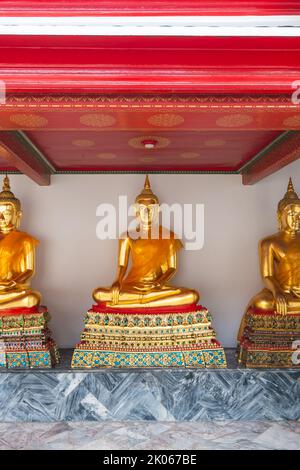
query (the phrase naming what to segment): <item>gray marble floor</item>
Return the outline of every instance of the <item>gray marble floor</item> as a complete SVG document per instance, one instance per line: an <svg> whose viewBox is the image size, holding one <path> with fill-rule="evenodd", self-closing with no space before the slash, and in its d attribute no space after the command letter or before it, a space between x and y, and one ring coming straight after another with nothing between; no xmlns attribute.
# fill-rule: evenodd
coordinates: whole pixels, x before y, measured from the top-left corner
<svg viewBox="0 0 300 470"><path fill-rule="evenodd" d="M255 421L248 422L234 421L215 421L213 422L183 422L179 423L161 422L72 422L42 423L0 423L0 450L27 450L32 449L46 450L75 449L118 450L163 450L224 449L263 450L274 449L283 450L287 449L294 450L300 449L300 421Z"/></svg>

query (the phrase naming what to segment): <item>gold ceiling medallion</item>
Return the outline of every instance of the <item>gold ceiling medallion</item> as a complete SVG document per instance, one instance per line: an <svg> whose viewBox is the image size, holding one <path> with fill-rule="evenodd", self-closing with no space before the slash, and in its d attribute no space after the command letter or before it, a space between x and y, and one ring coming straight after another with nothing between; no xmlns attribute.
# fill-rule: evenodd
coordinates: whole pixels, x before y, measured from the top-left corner
<svg viewBox="0 0 300 470"><path fill-rule="evenodd" d="M85 125L91 127L108 127L112 126L117 123L116 122L116 118L113 116L108 114L98 113L94 113L90 114L85 114L80 117L80 122Z"/></svg>
<svg viewBox="0 0 300 470"><path fill-rule="evenodd" d="M117 156L117 155L113 153L100 153L96 154L96 157L100 159L107 160L112 160L118 157Z"/></svg>
<svg viewBox="0 0 300 470"><path fill-rule="evenodd" d="M208 140L204 141L204 145L207 147L220 147L225 145L226 143L227 142L221 139L210 139L212 140Z"/></svg>
<svg viewBox="0 0 300 470"><path fill-rule="evenodd" d="M167 147L170 143L170 140L164 137L156 136L141 136L139 137L135 137L130 139L128 142L129 145L135 148L145 150L145 146L144 142L147 141L152 141L150 140L156 141L155 149Z"/></svg>
<svg viewBox="0 0 300 470"><path fill-rule="evenodd" d="M156 160L156 158L152 157L142 157L144 158L140 158L139 161L144 163L148 163L155 162Z"/></svg>
<svg viewBox="0 0 300 470"><path fill-rule="evenodd" d="M240 127L249 124L253 121L253 117L249 115L245 114L234 114L230 115L227 115L220 117L216 120L216 124L221 127Z"/></svg>
<svg viewBox="0 0 300 470"><path fill-rule="evenodd" d="M72 140L72 145L83 148L86 148L91 147L95 145L95 142L91 140L83 139Z"/></svg>
<svg viewBox="0 0 300 470"><path fill-rule="evenodd" d="M43 127L47 125L48 124L48 120L44 117L36 114L13 114L11 115L10 116L10 121L20 126L25 127L30 127L34 128Z"/></svg>
<svg viewBox="0 0 300 470"><path fill-rule="evenodd" d="M159 114L156 114L149 117L147 121L151 125L159 127L172 127L177 126L183 123L184 119L181 115L169 113L163 113Z"/></svg>
<svg viewBox="0 0 300 470"><path fill-rule="evenodd" d="M289 117L285 119L284 118L283 125L286 126L287 128L292 127L299 127L300 125L300 114L298 114Z"/></svg>
<svg viewBox="0 0 300 470"><path fill-rule="evenodd" d="M182 153L181 156L184 159L193 159L199 157L200 155L199 153L191 152L184 152L186 153Z"/></svg>

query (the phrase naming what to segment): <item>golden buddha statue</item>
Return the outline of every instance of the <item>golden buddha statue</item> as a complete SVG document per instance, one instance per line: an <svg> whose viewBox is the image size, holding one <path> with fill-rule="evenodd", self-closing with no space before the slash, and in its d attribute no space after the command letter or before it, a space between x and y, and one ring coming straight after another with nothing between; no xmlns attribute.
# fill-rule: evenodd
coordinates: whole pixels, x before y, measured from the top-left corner
<svg viewBox="0 0 300 470"><path fill-rule="evenodd" d="M22 214L20 201L14 195L11 191L8 177L6 175L3 181L3 189L0 195L0 314L2 309L8 309L18 307L33 307L39 305L41 298L40 292L31 291L29 282L34 273L35 259L35 247L39 242L28 234L18 230Z"/></svg>
<svg viewBox="0 0 300 470"><path fill-rule="evenodd" d="M134 236L129 232L124 238L119 240L118 269L117 278L110 288L98 288L94 290L93 297L96 302L110 307L123 308L158 307L196 304L200 295L194 290L181 287L176 287L169 284L170 279L174 276L177 270L177 254L182 245L181 241L175 237L174 233L159 225L157 216L159 204L157 196L152 192L148 176L147 175L142 192L135 198L136 215L138 223L138 237ZM157 224L157 238L152 238L151 234L155 224ZM131 266L128 270L130 256L131 258Z"/></svg>
<svg viewBox="0 0 300 470"><path fill-rule="evenodd" d="M273 312L280 315L292 314L300 312L300 235L299 231L300 225L300 200L295 191L290 177L286 194L279 203L277 212L279 227L279 231L261 241L259 247L259 255L261 272L266 287L251 299L242 320L238 335L238 342L242 338L246 324L248 312L255 308L261 312Z"/></svg>
<svg viewBox="0 0 300 470"><path fill-rule="evenodd" d="M110 288L96 288L92 296L97 303L86 313L80 341L75 347L72 360L72 368L125 367L226 367L226 359L224 351L217 339L211 324L211 316L206 308L197 304L200 295L194 290L171 285L170 280L176 274L178 251L184 246L172 231L168 230L159 223L159 200L153 192L147 175L142 192L135 198L136 227L130 229L120 237L119 245L117 278Z"/></svg>

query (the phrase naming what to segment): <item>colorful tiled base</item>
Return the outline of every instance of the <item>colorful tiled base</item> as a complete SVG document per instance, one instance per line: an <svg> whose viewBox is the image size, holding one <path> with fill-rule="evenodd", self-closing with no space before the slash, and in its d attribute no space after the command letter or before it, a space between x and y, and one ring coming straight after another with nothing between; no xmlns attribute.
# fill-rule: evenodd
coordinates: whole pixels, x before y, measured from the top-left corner
<svg viewBox="0 0 300 470"><path fill-rule="evenodd" d="M278 315L275 311L267 312L260 310L250 308L246 315L245 328L238 350L238 357L239 363L246 367L278 367L282 368L295 367L300 367L300 363L298 360L297 346L296 342L300 342L300 313L291 312L286 315Z"/></svg>
<svg viewBox="0 0 300 470"><path fill-rule="evenodd" d="M58 349L55 343L52 339L48 324L50 317L46 307L41 307L37 308L13 308L0 311L0 368L50 368L54 365L59 362L59 354Z"/></svg>
<svg viewBox="0 0 300 470"><path fill-rule="evenodd" d="M219 367L226 367L226 360L223 348L219 347L215 349L208 349L189 351L136 352L112 351L99 351L76 349L73 354L72 365L73 368L88 368L119 367L123 368L148 367L198 367L202 368Z"/></svg>
<svg viewBox="0 0 300 470"><path fill-rule="evenodd" d="M146 367L226 367L226 361L224 350L216 340L214 331L211 327L211 318L208 310L200 306L192 305L185 307L130 309L115 309L97 305L87 312L85 319L85 327L81 337L81 341L76 347L73 354L72 368L92 368L115 367L123 368Z"/></svg>
<svg viewBox="0 0 300 470"><path fill-rule="evenodd" d="M287 349L279 350L279 348L267 349L254 349L248 346L249 347L241 347L239 354L239 362L246 367L253 368L261 367L280 368L284 368L299 367L300 363L297 357L300 355L295 354L295 349ZM295 357L295 360L292 359Z"/></svg>
<svg viewBox="0 0 300 470"><path fill-rule="evenodd" d="M30 351L18 352L14 351L8 352L0 352L0 367L5 368L50 368L58 362L59 356L57 349L53 346L52 350L44 351Z"/></svg>

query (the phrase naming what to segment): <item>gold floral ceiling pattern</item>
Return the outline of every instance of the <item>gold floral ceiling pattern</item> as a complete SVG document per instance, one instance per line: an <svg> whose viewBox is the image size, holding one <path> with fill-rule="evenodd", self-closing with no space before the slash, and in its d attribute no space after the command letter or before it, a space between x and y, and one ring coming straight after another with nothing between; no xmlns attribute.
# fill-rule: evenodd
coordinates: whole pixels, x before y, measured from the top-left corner
<svg viewBox="0 0 300 470"><path fill-rule="evenodd" d="M113 160L117 158L117 155L116 154L107 152L108 153L98 153L97 152L96 157L103 160Z"/></svg>
<svg viewBox="0 0 300 470"><path fill-rule="evenodd" d="M186 159L192 159L196 158L200 156L199 153L193 152L185 152L181 154L181 158Z"/></svg>
<svg viewBox="0 0 300 470"><path fill-rule="evenodd" d="M91 140L85 139L77 139L72 141L72 145L76 146L77 147L87 148L91 147L95 145L95 142Z"/></svg>
<svg viewBox="0 0 300 470"><path fill-rule="evenodd" d="M44 117L36 114L32 114L28 113L28 114L23 113L23 114L19 113L21 114L14 114L10 115L10 121L18 125L19 126L29 128L37 128L46 126L48 124L48 120Z"/></svg>
<svg viewBox="0 0 300 470"><path fill-rule="evenodd" d="M209 140L205 140L204 142L204 145L207 147L220 147L225 145L226 143L226 141L222 139L213 139Z"/></svg>
<svg viewBox="0 0 300 470"><path fill-rule="evenodd" d="M158 127L174 127L184 123L184 119L183 116L176 114L164 113L160 113L162 114L155 114L149 117L147 121L150 125Z"/></svg>
<svg viewBox="0 0 300 470"><path fill-rule="evenodd" d="M221 117L216 120L216 124L221 127L234 127L232 128L244 126L251 123L253 121L253 117L249 115L245 114L232 114L230 115L226 115Z"/></svg>
<svg viewBox="0 0 300 470"><path fill-rule="evenodd" d="M300 125L300 114L298 114L289 117L285 119L284 119L283 123L286 128L290 128L290 127L294 128L295 127L299 127Z"/></svg>
<svg viewBox="0 0 300 470"><path fill-rule="evenodd" d="M81 116L80 117L80 122L86 126L93 127L99 127L99 128L112 126L117 123L116 122L116 118L113 116L108 114L98 113L94 113L90 114L85 114Z"/></svg>

